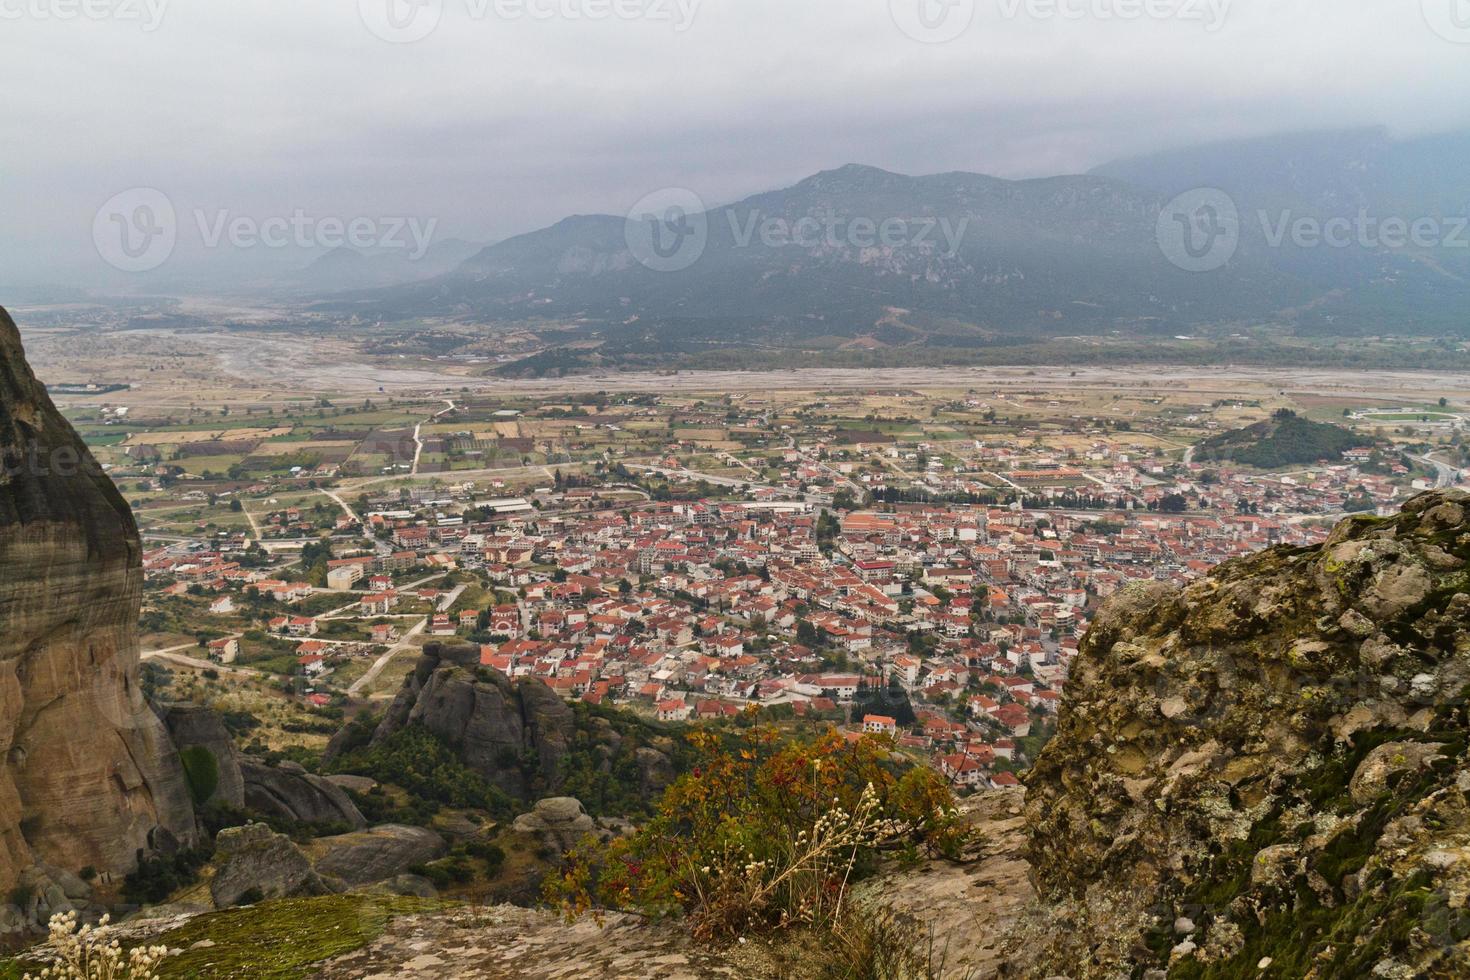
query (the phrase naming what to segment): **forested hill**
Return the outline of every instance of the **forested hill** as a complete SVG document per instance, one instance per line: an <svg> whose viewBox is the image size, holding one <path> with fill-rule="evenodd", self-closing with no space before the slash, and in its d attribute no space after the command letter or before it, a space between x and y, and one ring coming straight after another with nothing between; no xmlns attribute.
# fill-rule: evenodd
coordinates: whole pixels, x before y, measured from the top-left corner
<svg viewBox="0 0 1470 980"><path fill-rule="evenodd" d="M1340 426L1308 420L1285 408L1268 420L1212 437L1198 446L1194 458L1198 462L1231 461L1265 469L1339 461L1345 452L1362 444L1362 437Z"/></svg>

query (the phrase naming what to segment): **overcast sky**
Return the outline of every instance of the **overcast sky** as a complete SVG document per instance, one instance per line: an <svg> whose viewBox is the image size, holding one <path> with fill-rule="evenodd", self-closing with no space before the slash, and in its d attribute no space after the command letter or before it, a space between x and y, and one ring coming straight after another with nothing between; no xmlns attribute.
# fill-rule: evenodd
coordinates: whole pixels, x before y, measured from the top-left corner
<svg viewBox="0 0 1470 980"><path fill-rule="evenodd" d="M714 205L851 161L917 174L962 169L1013 177L1081 171L1118 156L1189 143L1295 129L1384 124L1404 135L1470 126L1470 0L636 0L0 0L0 178L0 282L80 280L103 267L93 245L93 217L108 198L137 186L161 190L178 211L180 251L197 244L196 212L264 219L301 210L313 216L437 219L436 238L499 239L577 213L621 213L651 190L688 186Z"/></svg>

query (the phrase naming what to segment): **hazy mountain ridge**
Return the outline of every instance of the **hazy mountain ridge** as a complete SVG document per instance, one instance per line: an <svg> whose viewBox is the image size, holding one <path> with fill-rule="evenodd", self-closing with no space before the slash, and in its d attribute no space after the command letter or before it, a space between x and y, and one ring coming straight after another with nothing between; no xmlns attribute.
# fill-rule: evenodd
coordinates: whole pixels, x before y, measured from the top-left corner
<svg viewBox="0 0 1470 980"><path fill-rule="evenodd" d="M637 345L688 347L690 322L718 325L719 336L703 343L790 346L828 337L883 346L981 344L1083 334L1170 335L1204 327L1267 323L1317 334L1384 332L1432 334L1457 330L1470 294L1470 248L1386 248L1355 242L1347 249L1299 239L1294 221L1340 215L1435 217L1441 240L1455 235L1453 200L1470 181L1448 163L1470 157L1470 138L1462 134L1396 143L1379 130L1297 135L1170 152L1107 165L1090 174L1016 180L959 172L914 177L852 164L703 213L708 240L689 267L666 273L641 265L629 243L625 217L583 214L485 248L451 272L425 281L340 298L328 307L382 320L445 315L489 322L536 317L580 322L616 356L631 325ZM1180 188L1217 187L1230 194L1241 216L1238 246L1222 269L1201 273L1177 268L1159 245L1160 215ZM944 332L920 324L934 317L950 323ZM878 240L885 221L894 238Z"/></svg>

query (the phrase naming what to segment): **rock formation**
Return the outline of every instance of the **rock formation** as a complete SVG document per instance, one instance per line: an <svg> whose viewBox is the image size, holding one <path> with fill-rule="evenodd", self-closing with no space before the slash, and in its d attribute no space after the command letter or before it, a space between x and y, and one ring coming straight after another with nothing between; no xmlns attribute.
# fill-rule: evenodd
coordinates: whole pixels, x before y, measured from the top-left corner
<svg viewBox="0 0 1470 980"><path fill-rule="evenodd" d="M317 839L308 845L308 852L315 855L314 866L318 872L329 879L340 880L351 887L388 880L403 874L415 866L428 863L444 856L449 848L440 834L426 828L387 824L348 834Z"/></svg>
<svg viewBox="0 0 1470 980"><path fill-rule="evenodd" d="M201 705L174 703L159 708L171 738L180 752L195 748L206 748L218 766L218 784L210 800L251 810L256 816L316 825L345 825L355 830L367 826L367 821L338 782L311 774L298 764L288 761L272 767L239 753L218 712Z"/></svg>
<svg viewBox="0 0 1470 980"><path fill-rule="evenodd" d="M288 837L274 832L265 824L252 824L223 830L216 836L215 871L210 883L210 893L215 906L220 909L264 899L328 894L333 890L312 867L307 857Z"/></svg>
<svg viewBox="0 0 1470 980"><path fill-rule="evenodd" d="M572 709L542 681L531 679L512 681L496 670L479 666L479 647L430 644L373 735L375 745L408 726L419 725L457 749L466 765L483 775L492 784L517 799L530 799L558 785L560 764L570 749L576 726Z"/></svg>
<svg viewBox="0 0 1470 980"><path fill-rule="evenodd" d="M1183 975L1256 975L1260 963L1274 976L1450 976L1470 969L1470 764L1464 755L1470 731L1470 495L1452 491L1418 496L1394 519L1359 517L1343 522L1320 548L1272 550L1224 564L1208 577L1181 589L1158 583L1132 586L1108 603L1083 643L1065 691L1058 731L1028 778L1029 854L1040 889L1065 907L1051 936L1059 972L1080 961L1125 973L1169 968Z"/></svg>
<svg viewBox="0 0 1470 980"><path fill-rule="evenodd" d="M297 763L285 762L276 767L250 762L242 762L240 768L244 783L244 801L246 808L262 816L318 825L344 824L354 830L366 828L367 821L344 790L325 778L309 773Z"/></svg>
<svg viewBox="0 0 1470 980"><path fill-rule="evenodd" d="M158 718L146 707L139 688L136 627L142 592L141 547L129 507L54 405L25 362L17 327L0 309L0 895L11 889L28 866L42 862L70 870L126 871L134 865L138 850L194 839L194 816L177 754Z"/></svg>
<svg viewBox="0 0 1470 980"><path fill-rule="evenodd" d="M557 797L539 800L530 812L518 816L513 823L513 831L537 837L545 847L558 854L570 851L590 835L605 844L620 836L631 836L634 829L632 823L619 818L607 818L595 819L586 813L580 800L569 797Z"/></svg>
<svg viewBox="0 0 1470 980"><path fill-rule="evenodd" d="M207 802L219 801L237 807L244 806L245 788L240 755L220 715L206 706L187 703L171 703L158 708L172 741L181 754L192 748L206 749L216 762L218 777L215 791Z"/></svg>

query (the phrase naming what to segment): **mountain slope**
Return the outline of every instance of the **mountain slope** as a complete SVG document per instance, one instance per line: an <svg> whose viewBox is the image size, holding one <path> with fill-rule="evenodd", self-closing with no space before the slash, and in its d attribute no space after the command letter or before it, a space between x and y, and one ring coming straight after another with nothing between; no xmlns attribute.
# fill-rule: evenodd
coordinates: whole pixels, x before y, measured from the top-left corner
<svg viewBox="0 0 1470 980"><path fill-rule="evenodd" d="M1470 293L1470 229L1460 223L1470 198L1470 133L1399 141L1372 130L1300 134L1188 149L1109 164L1090 174L1014 181L961 172L913 177L852 164L725 207L705 209L688 197L685 238L664 240L680 261L664 263L640 240L671 227L607 215L580 215L488 247L445 276L333 300L327 308L383 321L438 316L493 322L546 320L580 327L579 342L595 340L607 356L756 346L979 347L1012 345L1040 338L1112 333L1165 336L1213 326L1233 329L1264 323L1319 335L1462 332ZM1159 239L1169 233L1172 197L1196 188L1222 188L1240 216L1238 239L1223 266L1193 273L1171 263ZM1295 224L1346 218L1347 245L1338 247ZM1430 222L1419 240L1383 224Z"/></svg>
<svg viewBox="0 0 1470 980"><path fill-rule="evenodd" d="M592 318L611 328L634 322L655 331L662 320L702 320L726 325L726 342L870 336L894 308L952 319L964 344L1007 332L1063 334L1130 325L1229 319L1312 300L1313 293L1248 254L1222 276L1231 286L1179 270L1167 261L1154 238L1161 201L1118 181L1087 176L1011 181L960 173L913 178L868 167L850 166L814 176L794 186L703 213L709 239L697 261L681 271L661 272L640 264L630 249L625 219L608 216L578 216L487 248L449 276L361 298L348 307L380 316L465 315L491 320L529 317ZM889 342L923 339L900 331Z"/></svg>

